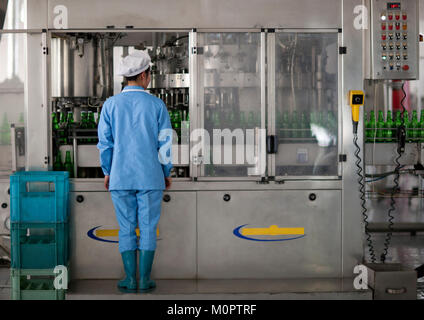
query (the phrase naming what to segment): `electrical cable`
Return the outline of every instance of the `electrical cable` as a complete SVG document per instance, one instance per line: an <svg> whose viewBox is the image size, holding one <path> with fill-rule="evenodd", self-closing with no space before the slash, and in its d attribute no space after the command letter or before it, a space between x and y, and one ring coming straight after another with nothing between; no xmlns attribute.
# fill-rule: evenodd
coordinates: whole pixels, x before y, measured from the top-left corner
<svg viewBox="0 0 424 320"><path fill-rule="evenodd" d="M394 198L395 193L399 192L399 182L401 165L399 161L404 151L404 144L403 139L399 139L402 135L401 131L405 131L404 122L405 124L404 114L406 110L404 104L406 97L406 93L404 89L404 83L402 83L402 87L403 97L401 101L402 111L401 120L402 118L402 124L400 128L398 128L398 145L397 152L398 154L395 160L396 167L394 171L395 172L394 185L391 191L390 202L390 207L387 214L389 223L388 228L389 230L386 235L384 243L384 248L380 258L381 262L385 263L391 241L393 230L393 224L394 217L392 214L396 209L396 202Z"/></svg>
<svg viewBox="0 0 424 320"><path fill-rule="evenodd" d="M356 148L356 150L354 154L357 159L355 163L357 168L358 182L360 186L359 190L360 194L361 205L364 224L365 226L366 241L367 241L369 253L371 258L371 263L375 263L376 260L375 253L371 237L368 226L369 225L366 204L365 184L364 182L365 178L363 174L362 175L363 170L361 164L362 160L360 156L360 147L357 142L358 138L357 133L354 133L354 137L353 142Z"/></svg>

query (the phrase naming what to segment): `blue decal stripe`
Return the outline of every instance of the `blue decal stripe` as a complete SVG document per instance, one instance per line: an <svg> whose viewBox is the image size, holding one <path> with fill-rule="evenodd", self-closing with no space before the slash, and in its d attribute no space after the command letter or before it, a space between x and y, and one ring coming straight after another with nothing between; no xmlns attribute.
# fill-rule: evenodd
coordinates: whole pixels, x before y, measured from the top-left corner
<svg viewBox="0 0 424 320"><path fill-rule="evenodd" d="M234 228L233 234L238 237L246 240L262 242L269 242L286 241L298 239L305 237L306 235L307 234L296 237L283 239L259 239L251 238L244 236L240 233L240 230L244 227L248 225L249 224L245 224L245 225L240 226L235 229Z"/></svg>

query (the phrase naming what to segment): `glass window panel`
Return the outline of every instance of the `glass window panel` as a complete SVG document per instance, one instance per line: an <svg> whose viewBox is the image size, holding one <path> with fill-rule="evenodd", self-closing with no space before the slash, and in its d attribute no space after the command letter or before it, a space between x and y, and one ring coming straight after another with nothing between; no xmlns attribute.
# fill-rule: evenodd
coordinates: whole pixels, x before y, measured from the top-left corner
<svg viewBox="0 0 424 320"><path fill-rule="evenodd" d="M16 127L25 127L24 112L24 84L26 72L25 53L24 47L26 34L0 34L0 60L5 62L0 70L0 177L6 177L11 174L12 168L11 131L11 124L15 124ZM18 164L24 165L23 157L25 152L24 143L24 138L20 132L19 139L22 143L21 148L18 148Z"/></svg>
<svg viewBox="0 0 424 320"><path fill-rule="evenodd" d="M19 29L27 29L27 9L26 11L27 5L27 0L7 0L5 1L0 1L0 29L8 30Z"/></svg>
<svg viewBox="0 0 424 320"><path fill-rule="evenodd" d="M278 153L276 155L276 176L333 176L338 175L338 33L276 33L276 75L275 79L276 87L276 126L279 143Z"/></svg>
<svg viewBox="0 0 424 320"><path fill-rule="evenodd" d="M253 142L249 145L246 141L250 141L254 136L254 128L261 128L261 89L260 48L261 42L260 33L204 33L199 35L199 46L203 47L203 54L199 55L200 91L200 96L203 101L204 109L204 128L209 133L211 144L210 155L209 164L205 164L204 171L204 176L213 177L245 177L249 175L248 169L255 166L252 152ZM218 155L220 149L222 155Z"/></svg>

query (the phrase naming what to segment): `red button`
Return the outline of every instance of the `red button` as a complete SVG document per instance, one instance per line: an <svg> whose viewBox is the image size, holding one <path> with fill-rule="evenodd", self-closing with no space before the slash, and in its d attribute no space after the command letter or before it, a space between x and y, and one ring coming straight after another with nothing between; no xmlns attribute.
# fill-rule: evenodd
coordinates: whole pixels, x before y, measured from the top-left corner
<svg viewBox="0 0 424 320"><path fill-rule="evenodd" d="M383 23L382 26L382 30L386 30L386 24Z"/></svg>
<svg viewBox="0 0 424 320"><path fill-rule="evenodd" d="M393 15L389 15L388 18L390 20L394 19L393 18Z"/></svg>
<svg viewBox="0 0 424 320"><path fill-rule="evenodd" d="M386 39L386 35L382 35L382 40L385 41Z"/></svg>
<svg viewBox="0 0 424 320"><path fill-rule="evenodd" d="M402 69L405 71L408 71L409 70L409 66L408 65L404 65Z"/></svg>
<svg viewBox="0 0 424 320"><path fill-rule="evenodd" d="M402 16L403 20L406 20L407 19L407 15L405 14Z"/></svg>
<svg viewBox="0 0 424 320"><path fill-rule="evenodd" d="M393 30L393 25L391 24L389 24L388 28L389 30ZM384 30L384 29L383 28L383 30Z"/></svg>
<svg viewBox="0 0 424 320"><path fill-rule="evenodd" d="M395 17L397 21L398 20L400 19L400 15L396 15Z"/></svg>

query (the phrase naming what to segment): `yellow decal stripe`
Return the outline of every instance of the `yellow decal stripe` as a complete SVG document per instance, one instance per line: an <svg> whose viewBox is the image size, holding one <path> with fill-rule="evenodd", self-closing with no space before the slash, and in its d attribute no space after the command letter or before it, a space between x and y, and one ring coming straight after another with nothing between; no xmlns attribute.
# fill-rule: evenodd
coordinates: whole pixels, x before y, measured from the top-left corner
<svg viewBox="0 0 424 320"><path fill-rule="evenodd" d="M97 237L118 237L119 235L119 229L103 229L101 230L99 229L95 231ZM136 232L136 233L139 238L140 234L140 231L137 227ZM159 236L159 229L157 229L157 236Z"/></svg>
<svg viewBox="0 0 424 320"><path fill-rule="evenodd" d="M266 235L276 236L281 235L303 235L304 233L304 228L280 228L277 226L273 225L268 228L244 228L241 230L241 234L245 236Z"/></svg>

